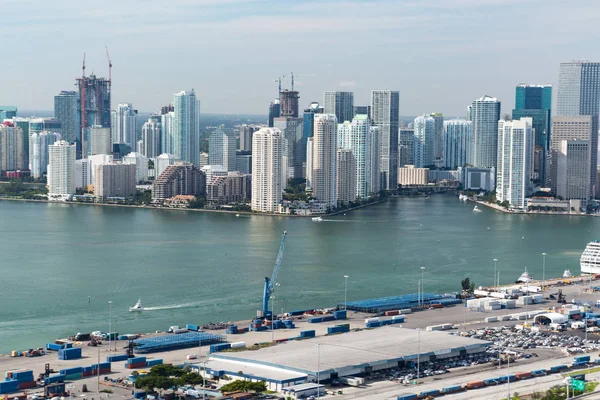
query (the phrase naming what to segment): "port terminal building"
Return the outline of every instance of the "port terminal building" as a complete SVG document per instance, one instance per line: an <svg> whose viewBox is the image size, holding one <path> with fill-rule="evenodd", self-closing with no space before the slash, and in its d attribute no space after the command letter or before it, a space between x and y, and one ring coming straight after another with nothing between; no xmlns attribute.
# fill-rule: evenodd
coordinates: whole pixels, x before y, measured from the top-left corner
<svg viewBox="0 0 600 400"><path fill-rule="evenodd" d="M292 340L256 350L229 351L214 353L206 360L206 374L218 379L242 379L254 381L265 381L269 390L278 391L297 385L313 382L326 382L342 377L356 376L393 368L399 368L420 362L435 361L484 352L492 342L462 337L444 332L407 329L396 326L385 326L374 329L366 329L302 340ZM204 362L190 365L197 369L204 368Z"/></svg>

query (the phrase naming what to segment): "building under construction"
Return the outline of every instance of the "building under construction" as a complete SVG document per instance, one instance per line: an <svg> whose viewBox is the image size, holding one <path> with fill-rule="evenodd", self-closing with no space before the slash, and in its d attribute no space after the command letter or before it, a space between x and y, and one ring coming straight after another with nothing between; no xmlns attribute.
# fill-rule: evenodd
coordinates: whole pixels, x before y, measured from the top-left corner
<svg viewBox="0 0 600 400"><path fill-rule="evenodd" d="M290 117L297 118L299 113L299 91L289 90L285 89L280 92L280 117Z"/></svg>

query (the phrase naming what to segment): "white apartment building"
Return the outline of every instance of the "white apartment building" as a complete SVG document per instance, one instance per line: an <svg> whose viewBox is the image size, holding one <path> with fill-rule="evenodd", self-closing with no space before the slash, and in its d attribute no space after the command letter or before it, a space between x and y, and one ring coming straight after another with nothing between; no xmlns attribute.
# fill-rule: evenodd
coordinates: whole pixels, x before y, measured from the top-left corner
<svg viewBox="0 0 600 400"><path fill-rule="evenodd" d="M282 132L278 129L270 128L262 128L254 133L252 145L253 152L252 163L252 193L251 204L252 210L260 212L277 212L282 199L282 181L283 153L284 149Z"/></svg>
<svg viewBox="0 0 600 400"><path fill-rule="evenodd" d="M314 119L313 152L313 197L326 207L337 207L337 181L336 177L337 169L337 120L334 114L315 114Z"/></svg>
<svg viewBox="0 0 600 400"><path fill-rule="evenodd" d="M75 169L76 149L76 145L71 145L65 141L61 140L49 146L48 145L49 159L47 181L49 189L48 197L50 200L61 201L69 200L75 192Z"/></svg>

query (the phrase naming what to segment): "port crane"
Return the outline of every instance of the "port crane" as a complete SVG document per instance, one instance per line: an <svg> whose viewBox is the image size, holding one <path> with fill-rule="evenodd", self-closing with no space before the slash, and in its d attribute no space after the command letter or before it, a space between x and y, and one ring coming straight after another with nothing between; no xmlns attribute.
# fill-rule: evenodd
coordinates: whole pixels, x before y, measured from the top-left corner
<svg viewBox="0 0 600 400"><path fill-rule="evenodd" d="M279 249L272 274L271 278L265 277L264 289L263 294L263 300L262 317L272 317L272 312L269 308L269 299L275 288L276 283L278 274L283 260L285 241L286 239L287 231L283 231L281 242Z"/></svg>

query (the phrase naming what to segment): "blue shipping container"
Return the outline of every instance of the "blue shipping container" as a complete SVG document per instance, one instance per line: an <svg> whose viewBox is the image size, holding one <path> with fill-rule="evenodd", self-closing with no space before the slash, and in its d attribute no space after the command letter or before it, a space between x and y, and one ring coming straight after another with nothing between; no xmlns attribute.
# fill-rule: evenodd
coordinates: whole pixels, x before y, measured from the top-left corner
<svg viewBox="0 0 600 400"><path fill-rule="evenodd" d="M186 327L188 330L195 331L199 331L200 329L201 328L197 325L191 324L187 324Z"/></svg>
<svg viewBox="0 0 600 400"><path fill-rule="evenodd" d="M453 393L458 392L463 390L461 386L459 385L455 386L453 386L444 388L440 391L443 393Z"/></svg>
<svg viewBox="0 0 600 400"><path fill-rule="evenodd" d="M131 358L127 359L127 364L132 364L137 363L146 362L146 357L133 357L135 358Z"/></svg>
<svg viewBox="0 0 600 400"><path fill-rule="evenodd" d="M107 362L113 362L122 361L126 361L128 358L127 354L124 354L120 355L116 355L108 356L107 358Z"/></svg>
<svg viewBox="0 0 600 400"><path fill-rule="evenodd" d="M305 331L301 331L300 333L300 337L315 337L315 330L309 330Z"/></svg>
<svg viewBox="0 0 600 400"><path fill-rule="evenodd" d="M4 394L14 392L18 390L18 383L15 379L15 381L10 381L0 382L0 394Z"/></svg>
<svg viewBox="0 0 600 400"><path fill-rule="evenodd" d="M418 399L418 395L416 394L405 394L397 397L397 400L413 400Z"/></svg>
<svg viewBox="0 0 600 400"><path fill-rule="evenodd" d="M157 365L159 365L163 364L163 360L161 359L152 359L147 361L147 366L149 367Z"/></svg>
<svg viewBox="0 0 600 400"><path fill-rule="evenodd" d="M142 399L146 397L146 392L135 392L134 394L134 398L137 399Z"/></svg>
<svg viewBox="0 0 600 400"><path fill-rule="evenodd" d="M318 323L323 322L323 318L319 317L313 317L308 319L308 323Z"/></svg>
<svg viewBox="0 0 600 400"><path fill-rule="evenodd" d="M334 314L334 318L339 320L340 319L346 319L347 317L347 311L345 310L337 310L339 311L334 311L333 316Z"/></svg>
<svg viewBox="0 0 600 400"><path fill-rule="evenodd" d="M590 356L578 356L574 358L576 362L589 362L590 360Z"/></svg>
<svg viewBox="0 0 600 400"><path fill-rule="evenodd" d="M60 375L56 375L50 376L44 379L45 383L48 384L56 383L60 383L65 381L65 375L58 374Z"/></svg>
<svg viewBox="0 0 600 400"><path fill-rule="evenodd" d="M76 373L80 373L83 372L83 368L81 367L72 367L74 368L63 369L59 371L61 375L68 375Z"/></svg>

